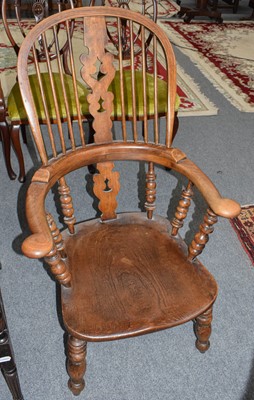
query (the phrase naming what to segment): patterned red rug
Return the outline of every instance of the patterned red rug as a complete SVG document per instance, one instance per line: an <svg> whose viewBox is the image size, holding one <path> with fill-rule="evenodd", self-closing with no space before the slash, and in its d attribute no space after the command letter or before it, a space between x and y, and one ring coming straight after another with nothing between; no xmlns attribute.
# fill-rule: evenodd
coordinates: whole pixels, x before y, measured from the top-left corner
<svg viewBox="0 0 254 400"><path fill-rule="evenodd" d="M241 111L246 112L254 112L254 53L253 49L254 37L254 22L225 22L222 24L200 22L196 23L187 24L183 22L175 22L171 20L157 22L161 25L171 41L176 44L183 53L187 54L200 70L231 103Z"/></svg>
<svg viewBox="0 0 254 400"><path fill-rule="evenodd" d="M240 241L244 249L248 255L254 266L254 205L250 205L248 206L243 206L241 212L239 216L230 220L232 226L237 234Z"/></svg>
<svg viewBox="0 0 254 400"><path fill-rule="evenodd" d="M157 4L157 18L170 18L178 13L180 9L180 7L175 1L171 0L160 0ZM128 3L129 8L134 11L140 12L141 9L142 11L143 5L143 1L141 0L133 0L130 2L125 2L125 6ZM153 14L153 0L146 0L145 5L145 14L150 16L151 18ZM106 0L105 2L106 6L107 4L111 6L119 6L119 4L118 0Z"/></svg>

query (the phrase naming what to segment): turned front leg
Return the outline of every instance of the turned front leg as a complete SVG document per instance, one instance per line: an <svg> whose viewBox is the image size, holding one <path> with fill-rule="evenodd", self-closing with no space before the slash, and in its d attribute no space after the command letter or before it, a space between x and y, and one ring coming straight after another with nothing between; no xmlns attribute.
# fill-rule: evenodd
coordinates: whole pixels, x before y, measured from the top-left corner
<svg viewBox="0 0 254 400"><path fill-rule="evenodd" d="M197 317L194 322L194 330L197 338L196 342L196 346L198 350L202 353L203 353L208 350L210 346L210 342L209 340L211 333L212 311L212 307L205 312Z"/></svg>
<svg viewBox="0 0 254 400"><path fill-rule="evenodd" d="M67 370L70 377L68 384L69 388L75 396L79 395L85 386L85 382L83 378L86 370L86 354L87 342L78 339L70 335L69 335L68 339L67 350Z"/></svg>

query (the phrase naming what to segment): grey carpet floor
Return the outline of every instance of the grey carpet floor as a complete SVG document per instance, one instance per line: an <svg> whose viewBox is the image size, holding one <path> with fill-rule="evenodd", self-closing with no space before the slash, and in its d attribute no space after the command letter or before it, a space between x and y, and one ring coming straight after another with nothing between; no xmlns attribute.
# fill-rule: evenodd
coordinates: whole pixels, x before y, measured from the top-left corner
<svg viewBox="0 0 254 400"><path fill-rule="evenodd" d="M192 323L153 334L116 342L88 344L86 387L79 400L180 400L254 400L254 268L241 246L228 221L220 219L201 260L215 276L219 286L219 296L214 308L213 332L211 338L211 347L207 353L201 354L196 350ZM1 262L0 281L23 394L26 400L68 400L74 398L67 388L67 374L65 368L64 335L58 310L58 290L39 261L26 259L21 253L20 245L27 232L24 213L24 198L28 183L21 185L16 181L8 181L2 155L0 159L1 181L1 202L0 215L1 221L0 254ZM174 145L180 148L207 173L225 197L231 197L243 204L254 203L253 171L254 127L254 114L239 112L220 94L187 58L175 49L177 60L200 86L201 90L219 107L219 115L210 117L180 118L180 127ZM158 213L170 216L169 206L173 205L180 193L183 181L174 173L158 169ZM134 163L129 170L120 165L123 186L127 184L128 198L119 196L119 208L138 209L142 199L136 180L137 176L141 182L144 176L143 164ZM79 183L71 181L74 193L78 195L76 210L79 217L86 217L93 212L91 197L85 195L85 186L89 184L89 174L81 172ZM183 233L190 240L190 231L197 223L192 220L205 206L197 194ZM23 146L29 178L35 161L32 143L29 139L29 147ZM10 400L11 396L4 381L0 375L0 400ZM246 14L250 13L246 2L240 2L241 10ZM13 166L17 170L17 164L13 155Z"/></svg>

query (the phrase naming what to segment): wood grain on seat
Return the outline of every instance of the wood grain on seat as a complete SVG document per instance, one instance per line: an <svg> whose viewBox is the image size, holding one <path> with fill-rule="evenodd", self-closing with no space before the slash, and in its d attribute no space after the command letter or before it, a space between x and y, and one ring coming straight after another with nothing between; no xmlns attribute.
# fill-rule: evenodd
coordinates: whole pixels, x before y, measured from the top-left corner
<svg viewBox="0 0 254 400"><path fill-rule="evenodd" d="M73 277L71 289L62 288L62 303L64 320L67 328L73 335L85 340L110 340L133 336L171 327L191 320L211 306L217 296L217 285L214 279L199 261L192 263L187 260L187 247L180 237L175 238L170 235L172 225L164 219L159 217L149 220L145 213L118 214L116 219L107 222L101 223L100 219L94 220L78 225L75 236L64 235L68 257L68 266Z"/></svg>

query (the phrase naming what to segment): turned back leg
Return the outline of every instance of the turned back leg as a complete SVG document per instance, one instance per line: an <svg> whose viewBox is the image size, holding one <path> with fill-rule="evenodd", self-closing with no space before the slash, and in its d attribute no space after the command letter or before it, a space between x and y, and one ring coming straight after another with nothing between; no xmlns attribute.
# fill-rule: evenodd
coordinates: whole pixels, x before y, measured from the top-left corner
<svg viewBox="0 0 254 400"><path fill-rule="evenodd" d="M87 342L78 339L70 335L69 335L68 339L67 348L67 370L70 377L68 384L69 388L74 395L79 395L82 390L83 390L85 386L84 377L83 379L86 369L86 352Z"/></svg>
<svg viewBox="0 0 254 400"><path fill-rule="evenodd" d="M196 342L196 346L199 351L203 353L208 350L210 346L210 342L209 340L211 333L212 311L212 307L205 312L197 317L194 322L194 330L197 338Z"/></svg>

